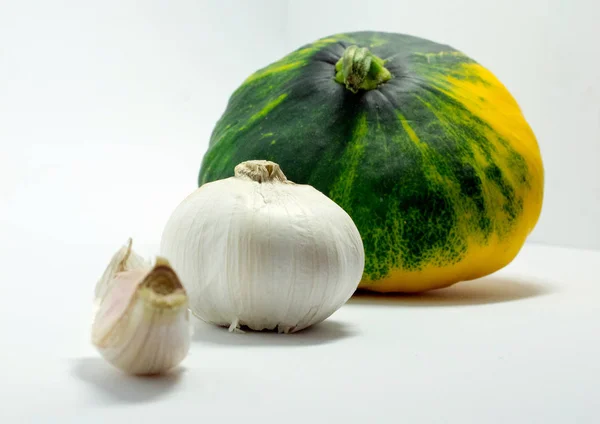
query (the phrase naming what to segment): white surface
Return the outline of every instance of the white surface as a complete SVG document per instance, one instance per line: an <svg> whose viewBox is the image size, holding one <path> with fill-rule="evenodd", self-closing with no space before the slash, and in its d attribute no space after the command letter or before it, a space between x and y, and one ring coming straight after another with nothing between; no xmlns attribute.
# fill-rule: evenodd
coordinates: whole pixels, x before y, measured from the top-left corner
<svg viewBox="0 0 600 424"><path fill-rule="evenodd" d="M290 1L285 49L290 50L326 35L357 30L378 30L405 33L448 44L463 51L488 68L504 83L517 100L538 139L546 171L545 201L541 217L531 239L537 242L600 249L600 227L597 223L600 212L600 74L600 55L589 53L598 51L597 41L600 37L600 2L593 0L521 0L499 1L464 0L445 1L351 0L304 0Z"/></svg>
<svg viewBox="0 0 600 424"><path fill-rule="evenodd" d="M600 253L531 245L507 268L493 276L422 296L383 299L355 298L324 323L305 332L291 335L249 333L241 335L199 323L190 354L176 373L169 377L148 379L127 377L103 362L88 342L92 288L115 246L32 241L22 234L8 234L14 243L3 242L4 280L0 326L4 347L0 352L2 371L0 423L99 423L103 422L128 423L134 418L143 422L179 422L346 423L457 423L563 423L594 424L600 422L597 399L600 390L599 345L600 315L598 305L600 282L595 268L600 259ZM142 250L151 251L157 246L146 246Z"/></svg>

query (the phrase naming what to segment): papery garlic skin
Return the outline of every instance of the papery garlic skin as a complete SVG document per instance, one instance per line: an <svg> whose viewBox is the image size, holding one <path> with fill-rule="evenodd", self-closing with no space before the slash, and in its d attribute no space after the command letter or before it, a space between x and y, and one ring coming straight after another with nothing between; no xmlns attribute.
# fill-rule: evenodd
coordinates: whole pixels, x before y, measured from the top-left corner
<svg viewBox="0 0 600 424"><path fill-rule="evenodd" d="M97 283L95 289L95 297L97 303L101 302L110 289L116 274L124 271L137 270L148 270L151 268L151 264L133 250L132 245L133 241L130 237L127 241L126 245L122 246L112 257L110 262L100 279Z"/></svg>
<svg viewBox="0 0 600 424"><path fill-rule="evenodd" d="M364 250L360 235L350 216L332 200L311 186L295 184L287 180L276 163L264 161L248 161L237 166L234 177L205 184L185 199L172 214L163 233L160 253L168 259L178 274L190 297L190 310L202 320L234 329L244 326L254 330L277 330L284 333L298 331L324 320L344 304L356 290L361 279L364 266Z"/></svg>
<svg viewBox="0 0 600 424"><path fill-rule="evenodd" d="M154 267L148 270L144 268L118 272L110 282L109 287L97 310L92 328L92 342L104 358L114 366L130 374L149 375L165 372L179 364L187 355L190 345L191 328L189 320L188 297L177 276L165 259L158 258Z"/></svg>

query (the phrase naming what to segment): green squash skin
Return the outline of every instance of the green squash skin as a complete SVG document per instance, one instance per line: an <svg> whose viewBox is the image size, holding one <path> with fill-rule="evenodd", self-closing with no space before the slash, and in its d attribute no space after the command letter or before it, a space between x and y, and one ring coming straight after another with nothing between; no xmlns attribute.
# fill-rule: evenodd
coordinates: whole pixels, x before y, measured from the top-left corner
<svg viewBox="0 0 600 424"><path fill-rule="evenodd" d="M523 208L523 188L529 185L529 170L523 157L501 136L490 139L491 126L446 93L443 76L451 75L456 79L477 77L463 73L462 66L476 62L451 47L407 35L371 32L335 35L305 46L251 76L231 97L226 110L214 130L199 173L199 185L232 176L235 165L247 160L264 159L278 163L288 179L300 184L310 184L334 200L350 214L362 235L366 254L365 279L375 280L385 277L393 267L416 271L426 266L443 266L460 262L468 249L468 239L484 244L493 233L500 238L509 235ZM353 44L369 47L373 54L383 59L393 78L376 89L354 94L335 81L335 65L347 47ZM482 179L495 186L499 195L487 195ZM503 154L504 166L496 165L495 158ZM517 191L514 182L520 183Z"/></svg>

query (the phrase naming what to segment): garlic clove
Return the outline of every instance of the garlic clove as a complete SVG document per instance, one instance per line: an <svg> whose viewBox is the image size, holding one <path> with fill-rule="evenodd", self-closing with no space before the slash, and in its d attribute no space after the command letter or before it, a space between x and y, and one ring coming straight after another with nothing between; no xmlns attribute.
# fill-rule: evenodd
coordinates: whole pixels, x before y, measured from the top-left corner
<svg viewBox="0 0 600 424"><path fill-rule="evenodd" d="M92 342L104 358L114 366L130 374L147 375L162 373L178 365L185 357L189 351L191 331L189 318L187 294L169 263L164 258L157 258L156 263L151 269L135 269L117 272L107 285L107 290L98 308L92 328Z"/></svg>
<svg viewBox="0 0 600 424"><path fill-rule="evenodd" d="M96 302L100 302L105 296L114 282L114 279L117 273L137 269L150 269L151 265L142 257L133 251L132 246L132 239L129 238L125 246L121 247L113 256L110 262L99 281L97 283L95 289L95 294Z"/></svg>

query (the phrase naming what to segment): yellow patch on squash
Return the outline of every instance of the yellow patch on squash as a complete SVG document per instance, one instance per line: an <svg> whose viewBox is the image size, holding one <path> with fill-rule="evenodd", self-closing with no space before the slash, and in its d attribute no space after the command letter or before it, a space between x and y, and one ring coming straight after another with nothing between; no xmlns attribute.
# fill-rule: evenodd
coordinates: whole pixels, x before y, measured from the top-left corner
<svg viewBox="0 0 600 424"><path fill-rule="evenodd" d="M543 198L544 172L540 150L535 135L525 119L519 106L508 90L489 70L478 64L472 63L461 66L465 78L458 78L448 75L447 80L452 88L446 94L460 102L472 113L480 118L494 130L487 135L494 138L499 135L509 142L512 148L524 158L529 170L530 183L524 196L525 203L523 207L524 218L528 225L526 229L528 234L537 223L541 210ZM505 167L506 163L498 163L501 168ZM519 188L519 183L514 185Z"/></svg>
<svg viewBox="0 0 600 424"><path fill-rule="evenodd" d="M494 156L494 161L517 192L516 196L523 199L522 215L518 217L509 237L500 237L494 231L484 244L477 234L472 234L467 241L467 249L460 262L440 266L432 256L420 270L408 270L400 268L392 268L387 276L376 281L362 281L361 288L382 292L419 292L449 286L458 282L483 277L508 265L516 256L539 218L543 199L544 173L539 147L535 136L516 101L500 81L489 70L478 64L463 64L460 75L436 75L440 83L437 88L463 105L473 114L489 125L490 129L485 135L491 140L496 139ZM527 166L527 184L514 181L514 173L508 172L510 155L507 148L499 141L499 137L509 143L510 147L522 156ZM401 119L402 125L411 140L423 153L427 150L407 121ZM480 174L489 199L502 199L501 193L493 193L498 188L487 182L484 176ZM474 148L475 158L479 169L483 169L487 163L487 159ZM491 208L499 216L490 218L494 221L501 222L505 219L499 215L504 213L502 207L495 206ZM424 102L433 112L435 107Z"/></svg>

